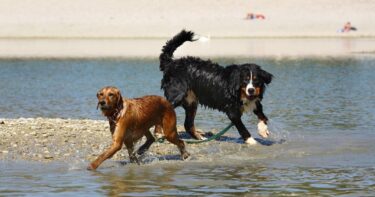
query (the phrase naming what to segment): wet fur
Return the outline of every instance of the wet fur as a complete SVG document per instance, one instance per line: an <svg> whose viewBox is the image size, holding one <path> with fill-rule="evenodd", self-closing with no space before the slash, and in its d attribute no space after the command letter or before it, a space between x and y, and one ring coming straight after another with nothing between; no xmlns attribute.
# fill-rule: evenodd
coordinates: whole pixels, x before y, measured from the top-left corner
<svg viewBox="0 0 375 197"><path fill-rule="evenodd" d="M246 105L254 106L251 110L256 114L258 118L266 124L268 119L263 113L261 101L267 85L272 81L273 75L265 71L259 66L255 64L245 64L237 65L235 64L224 67L209 60L203 60L197 57L183 57L179 59L173 59L173 54L176 49L186 41L193 41L194 33L192 32L183 30L178 34L166 43L159 58L160 62L160 69L163 73L163 77L161 83L161 87L164 91L164 94L174 107L182 106L185 110L185 121L184 125L187 132L193 137L197 139L202 139L202 135L195 130L194 121L198 104L212 109L216 109L227 114L228 118L234 123L242 138L246 141L251 136L241 120L242 114L248 109ZM251 75L255 89L255 95L250 97L244 94L245 88L245 82Z"/></svg>
<svg viewBox="0 0 375 197"><path fill-rule="evenodd" d="M139 163L134 151L134 143L136 142L144 136L146 136L147 140L137 151L138 154L142 154L149 149L149 148L155 140L149 129L153 126L157 125L163 130L165 138L170 142L176 145L180 151L182 159L186 159L189 155L185 148L185 145L183 141L179 139L176 126L176 115L172 105L164 98L159 96L145 96L141 98L129 99L123 99L119 90L114 87L105 87L98 92L98 106L102 111L103 115L107 117L110 125L110 131L112 135L112 145L94 161L88 166L89 171L97 168L102 162L111 157L125 144L129 154L130 161Z"/></svg>

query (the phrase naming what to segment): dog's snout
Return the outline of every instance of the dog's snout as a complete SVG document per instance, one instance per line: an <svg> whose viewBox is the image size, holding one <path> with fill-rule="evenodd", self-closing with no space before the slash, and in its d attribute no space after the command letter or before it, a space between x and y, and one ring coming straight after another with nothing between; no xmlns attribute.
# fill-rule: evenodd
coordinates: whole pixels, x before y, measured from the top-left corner
<svg viewBox="0 0 375 197"><path fill-rule="evenodd" d="M253 88L248 88L247 91L248 95L253 95L255 93L255 89Z"/></svg>
<svg viewBox="0 0 375 197"><path fill-rule="evenodd" d="M97 103L100 105L105 105L105 102L106 101L102 100Z"/></svg>

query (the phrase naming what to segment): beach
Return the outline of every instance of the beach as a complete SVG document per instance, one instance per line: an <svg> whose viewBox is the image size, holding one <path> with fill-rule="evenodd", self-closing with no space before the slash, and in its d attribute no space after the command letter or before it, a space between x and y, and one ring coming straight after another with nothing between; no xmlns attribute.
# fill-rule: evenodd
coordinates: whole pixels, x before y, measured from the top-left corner
<svg viewBox="0 0 375 197"><path fill-rule="evenodd" d="M353 0L334 1L324 0L308 0L304 1L292 0L275 1L267 0L241 1L229 0L217 1L213 0L203 1L181 1L161 0L153 1L152 5L146 0L137 1L133 0L127 1L90 1L86 0L70 1L17 1L3 0L0 6L0 58L98 58L157 57L166 41L183 29L191 30L205 38L203 42L185 44L175 55L226 56L315 56L319 55L332 56L346 56L360 53L373 54L375 50L374 44L375 32L375 3L370 0L357 1ZM358 30L343 33L339 31L348 21ZM265 16L265 20L259 19L251 20L245 19L248 13L260 14Z"/></svg>
<svg viewBox="0 0 375 197"><path fill-rule="evenodd" d="M307 0L303 1L295 0L248 0L244 1L228 0L217 1L213 0L202 1L196 0L188 1L156 0L151 4L146 0L129 0L125 1L111 0L107 1L71 0L61 1L57 0L43 1L2 0L0 8L0 23L2 27L0 31L0 37L63 38L69 37L80 38L168 38L184 28L193 30L199 34L214 37L224 37L228 38L245 37L329 37L343 36L336 31L349 21L359 29L344 36L375 36L374 22L375 18L375 5L372 0ZM247 13L261 14L265 16L265 20L245 20Z"/></svg>
<svg viewBox="0 0 375 197"><path fill-rule="evenodd" d="M375 82L375 4L373 0L209 0L202 1L142 0L54 0L44 1L22 0L0 0L0 196L214 196L372 196L375 192L375 149L374 140L375 94L373 86ZM218 139L206 143L185 145L191 157L182 162L177 147L167 142L153 144L145 154L139 157L141 165L131 164L125 146L95 171L87 171L86 166L110 146L112 141L108 123L97 108L96 92L103 86L117 86L125 98L136 98L146 95L165 95L160 86L163 73L159 69L159 55L164 44L183 29L192 31L201 38L194 42L186 42L175 51L174 57L195 56L223 65L254 63L275 76L267 87L262 101L263 111L268 118L269 138L263 139L257 133L258 118L253 113L243 114L242 121L257 142L255 146L244 144L235 126ZM195 127L210 135L218 132L231 123L226 114L203 106L197 109ZM182 139L191 139L184 131L185 112L182 107L176 107L178 133ZM354 27L348 32L341 31L348 21ZM135 144L135 149L142 145L143 139Z"/></svg>

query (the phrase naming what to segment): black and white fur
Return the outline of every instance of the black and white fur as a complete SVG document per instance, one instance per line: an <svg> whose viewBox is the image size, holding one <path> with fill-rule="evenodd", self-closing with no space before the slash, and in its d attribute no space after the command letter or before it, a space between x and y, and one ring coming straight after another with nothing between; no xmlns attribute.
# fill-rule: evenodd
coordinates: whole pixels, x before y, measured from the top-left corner
<svg viewBox="0 0 375 197"><path fill-rule="evenodd" d="M208 60L203 60L197 57L183 57L179 59L173 59L173 52L186 41L193 41L194 33L189 31L182 30L182 31L166 43L159 58L160 62L160 69L163 73L163 78L161 82L161 86L167 99L172 103L174 107L182 106L185 110L185 121L184 125L187 132L193 137L197 139L203 139L203 136L195 130L194 121L198 104L224 112L236 127L239 133L245 142L251 144L256 144L256 142L251 136L241 120L242 113L251 111L259 118L258 131L262 137L268 137L267 118L263 112L261 103L266 86L272 81L273 75L261 69L261 67L255 64L230 65L223 67Z"/></svg>

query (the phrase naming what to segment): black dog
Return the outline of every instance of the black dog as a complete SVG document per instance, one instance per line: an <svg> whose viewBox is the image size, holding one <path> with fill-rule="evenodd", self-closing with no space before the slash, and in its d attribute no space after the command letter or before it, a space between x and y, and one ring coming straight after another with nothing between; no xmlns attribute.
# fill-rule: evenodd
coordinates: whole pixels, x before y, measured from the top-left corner
<svg viewBox="0 0 375 197"><path fill-rule="evenodd" d="M224 112L236 127L245 142L251 144L256 144L256 142L252 137L242 122L241 117L244 112L253 111L257 116L259 120L258 129L259 134L263 137L268 137L267 118L263 113L261 101L267 85L271 82L273 75L261 69L261 67L255 64L230 65L226 67L221 66L208 60L203 60L196 57L185 57L178 59L173 59L173 52L186 41L195 41L193 32L183 30L166 43L159 58L160 62L160 69L163 73L163 78L161 82L161 86L167 99L172 103L174 107L182 106L185 110L185 121L184 125L187 132L193 137L197 139L203 139L203 136L195 130L194 121L198 104Z"/></svg>

